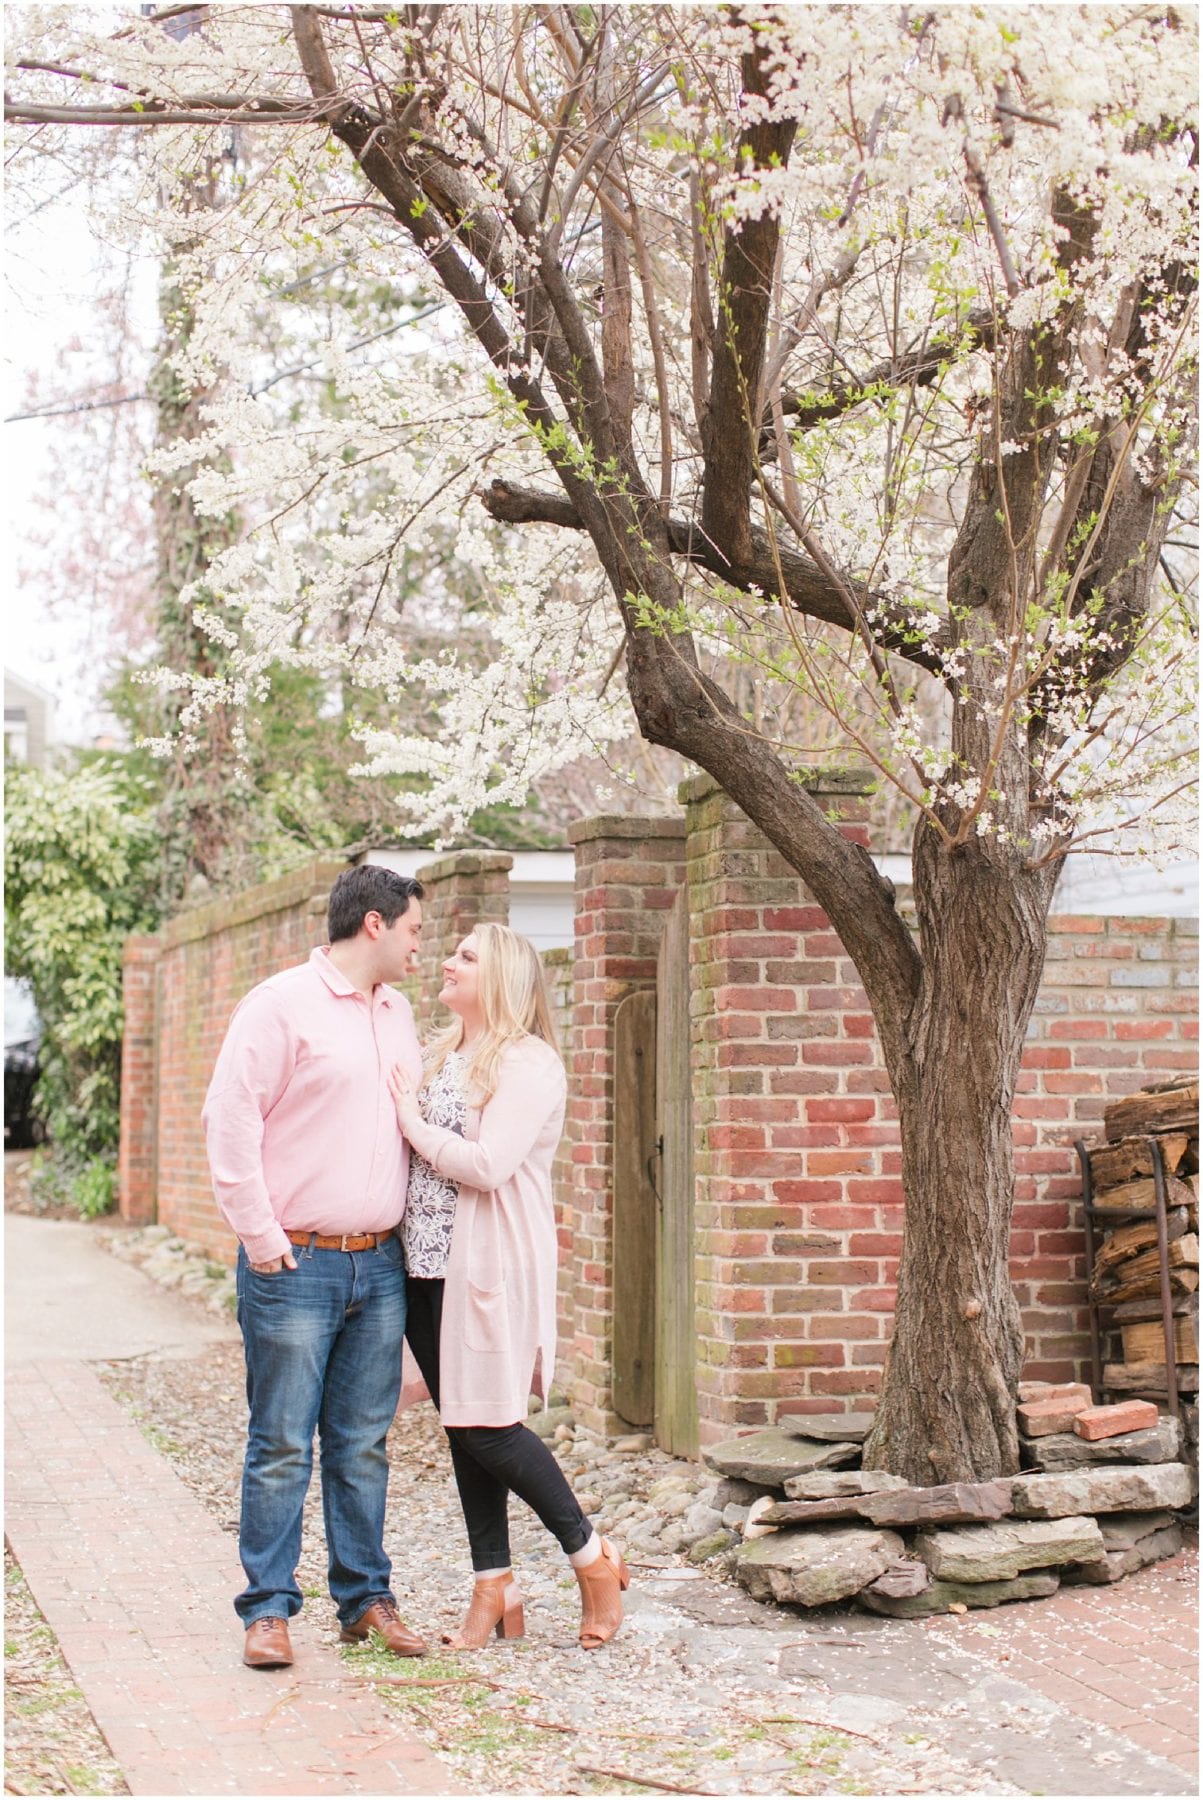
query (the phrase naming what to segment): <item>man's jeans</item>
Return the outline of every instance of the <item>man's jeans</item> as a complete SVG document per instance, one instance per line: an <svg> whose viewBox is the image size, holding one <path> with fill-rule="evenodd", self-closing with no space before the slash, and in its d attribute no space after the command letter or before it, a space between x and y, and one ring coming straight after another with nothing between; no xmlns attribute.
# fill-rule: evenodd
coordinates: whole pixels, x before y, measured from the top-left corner
<svg viewBox="0 0 1203 1800"><path fill-rule="evenodd" d="M405 1314L405 1275L400 1241L396 1233L372 1251L350 1252L302 1247L294 1251L298 1267L267 1275L254 1273L240 1248L237 1273L238 1317L244 1341L250 1414L242 1487L240 1554L249 1585L234 1604L245 1625L265 1616L292 1618L303 1606L294 1571L300 1558L303 1508L312 1469L314 1431L319 1432L329 1587L343 1625L353 1624L375 1600L390 1597L391 1564L382 1547L388 1470L385 1438L398 1404Z"/></svg>

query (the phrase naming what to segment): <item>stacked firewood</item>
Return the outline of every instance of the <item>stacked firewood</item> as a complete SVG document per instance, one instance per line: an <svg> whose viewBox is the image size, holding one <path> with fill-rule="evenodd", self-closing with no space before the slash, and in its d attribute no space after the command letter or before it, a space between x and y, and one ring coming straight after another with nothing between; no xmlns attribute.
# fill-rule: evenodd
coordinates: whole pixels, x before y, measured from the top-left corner
<svg viewBox="0 0 1203 1800"><path fill-rule="evenodd" d="M1108 1309L1103 1328L1122 1345L1121 1360L1106 1363L1103 1383L1112 1392L1166 1391L1166 1356L1151 1137L1156 1137L1165 1173L1168 1252L1178 1391L1198 1391L1198 1124L1199 1082L1194 1075L1135 1093L1105 1109L1106 1144L1089 1151L1094 1206L1101 1211L1124 1209L1142 1216L1118 1220L1113 1231L1097 1219L1105 1234L1096 1254L1090 1281L1091 1298Z"/></svg>

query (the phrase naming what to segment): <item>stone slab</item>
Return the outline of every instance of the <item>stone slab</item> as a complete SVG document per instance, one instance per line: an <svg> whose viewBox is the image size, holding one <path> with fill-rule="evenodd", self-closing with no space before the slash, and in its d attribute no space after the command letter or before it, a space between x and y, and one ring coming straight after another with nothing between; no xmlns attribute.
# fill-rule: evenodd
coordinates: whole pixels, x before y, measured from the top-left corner
<svg viewBox="0 0 1203 1800"><path fill-rule="evenodd" d="M785 1483L785 1493L789 1498L799 1500L818 1500L904 1489L909 1485L905 1478L875 1470L846 1469L841 1471L823 1470L788 1478Z"/></svg>
<svg viewBox="0 0 1203 1800"><path fill-rule="evenodd" d="M1053 1520L1079 1514L1175 1509L1189 1504L1194 1494L1191 1472L1180 1462L1151 1465L1110 1465L1062 1473L1034 1473L1010 1477L1014 1513L1020 1518Z"/></svg>
<svg viewBox="0 0 1203 1800"><path fill-rule="evenodd" d="M1097 1441L1086 1440L1072 1433L1059 1434L1023 1443L1022 1450L1024 1462L1047 1472L1058 1472L1112 1462L1160 1463L1173 1461L1180 1453L1181 1429L1177 1421L1167 1415L1160 1418L1156 1426Z"/></svg>
<svg viewBox="0 0 1203 1800"><path fill-rule="evenodd" d="M726 1506L735 1505L746 1508L759 1498L775 1496L781 1491L776 1484L768 1485L731 1478L722 1478L717 1485L714 1500L715 1509L721 1513Z"/></svg>
<svg viewBox="0 0 1203 1800"><path fill-rule="evenodd" d="M858 1518L875 1525L896 1528L922 1524L959 1523L1000 1519L1013 1511L1010 1480L981 1483L954 1483L918 1488L902 1483L897 1487L863 1493L851 1492L817 1500L788 1500L770 1507L759 1515L764 1524L801 1525L825 1520ZM795 1489L799 1484L796 1480L788 1484Z"/></svg>
<svg viewBox="0 0 1203 1800"><path fill-rule="evenodd" d="M803 1438L779 1428L767 1428L705 1448L702 1461L722 1475L781 1489L787 1479L816 1469L837 1468L857 1461L861 1453L859 1445L848 1441L829 1442Z"/></svg>
<svg viewBox="0 0 1203 1800"><path fill-rule="evenodd" d="M1044 1569L1070 1562L1098 1562L1105 1555L1101 1531L1095 1518L1077 1516L1040 1520L1008 1521L917 1533L912 1546L937 1579L974 1582L1012 1581L1028 1569Z"/></svg>
<svg viewBox="0 0 1203 1800"><path fill-rule="evenodd" d="M892 1598L912 1597L923 1592L932 1585L931 1575L925 1564L918 1559L906 1558L892 1565L867 1589L877 1595Z"/></svg>
<svg viewBox="0 0 1203 1800"><path fill-rule="evenodd" d="M1076 1417L1072 1429L1076 1435L1090 1442L1114 1437L1129 1432L1155 1427L1158 1420L1158 1409L1153 1402L1135 1399L1119 1403L1090 1407Z"/></svg>
<svg viewBox="0 0 1203 1800"><path fill-rule="evenodd" d="M866 1496L861 1505L862 1516L879 1526L898 1527L923 1524L950 1524L1001 1519L1012 1511L1011 1483L1008 1479L974 1483L949 1483Z"/></svg>
<svg viewBox="0 0 1203 1800"><path fill-rule="evenodd" d="M774 1503L758 1515L758 1522L772 1526L798 1526L837 1520L858 1520L863 1517L861 1509L867 1496L849 1494L814 1500L787 1500Z"/></svg>
<svg viewBox="0 0 1203 1800"><path fill-rule="evenodd" d="M862 1443L869 1433L874 1423L873 1413L850 1413L788 1416L780 1421L781 1429L798 1436L821 1441Z"/></svg>
<svg viewBox="0 0 1203 1800"><path fill-rule="evenodd" d="M1138 1515L1143 1518L1156 1517L1167 1522L1125 1544L1108 1545L1104 1558L1097 1562L1079 1565L1066 1571L1066 1582L1100 1585L1111 1584L1155 1562L1176 1555L1182 1548L1184 1536L1181 1524L1166 1515ZM1104 1524L1104 1542L1107 1543L1107 1530Z"/></svg>
<svg viewBox="0 0 1203 1800"><path fill-rule="evenodd" d="M1173 1513L1163 1512L1149 1513L1114 1514L1099 1520L1104 1546L1108 1551L1131 1548L1141 1540L1153 1533L1166 1529L1177 1523Z"/></svg>
<svg viewBox="0 0 1203 1800"><path fill-rule="evenodd" d="M895 1596L879 1591L877 1584L872 1584L858 1595L858 1603L872 1611L896 1618L915 1618L946 1612L954 1605L976 1608L992 1608L1008 1602L1044 1598L1056 1592L1059 1585L1058 1574L1042 1570L1023 1574L1009 1580L979 1582L935 1580L922 1592L912 1595Z"/></svg>
<svg viewBox="0 0 1203 1800"><path fill-rule="evenodd" d="M735 1561L735 1575L755 1598L807 1606L825 1605L850 1597L879 1577L893 1563L903 1558L903 1540L893 1532L853 1527L821 1526L803 1531L781 1531L742 1547Z"/></svg>

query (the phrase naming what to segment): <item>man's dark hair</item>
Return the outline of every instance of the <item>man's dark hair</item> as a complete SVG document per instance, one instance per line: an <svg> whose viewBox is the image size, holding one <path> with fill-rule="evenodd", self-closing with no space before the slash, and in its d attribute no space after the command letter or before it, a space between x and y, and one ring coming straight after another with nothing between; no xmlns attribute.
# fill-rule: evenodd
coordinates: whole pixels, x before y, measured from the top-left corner
<svg viewBox="0 0 1203 1800"><path fill-rule="evenodd" d="M344 870L335 880L328 899L328 936L330 944L355 937L362 928L366 912L378 912L387 927L408 910L411 899L422 899L425 890L419 881L381 866L362 864Z"/></svg>

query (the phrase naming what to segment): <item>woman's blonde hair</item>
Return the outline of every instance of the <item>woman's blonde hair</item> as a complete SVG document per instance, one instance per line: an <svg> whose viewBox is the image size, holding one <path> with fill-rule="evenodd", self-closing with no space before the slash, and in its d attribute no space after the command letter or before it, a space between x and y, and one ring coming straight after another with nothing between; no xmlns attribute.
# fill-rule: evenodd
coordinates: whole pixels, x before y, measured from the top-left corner
<svg viewBox="0 0 1203 1800"><path fill-rule="evenodd" d="M485 921L471 928L478 948L478 989L483 1029L467 1067L467 1086L473 1102L482 1106L495 1093L504 1050L529 1035L540 1038L560 1054L546 989L541 959L532 942L504 925ZM448 1055L459 1048L464 1033L464 1022L457 1017L432 1039L424 1051L424 1080L429 1080L442 1066Z"/></svg>

